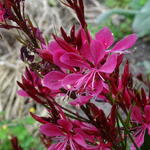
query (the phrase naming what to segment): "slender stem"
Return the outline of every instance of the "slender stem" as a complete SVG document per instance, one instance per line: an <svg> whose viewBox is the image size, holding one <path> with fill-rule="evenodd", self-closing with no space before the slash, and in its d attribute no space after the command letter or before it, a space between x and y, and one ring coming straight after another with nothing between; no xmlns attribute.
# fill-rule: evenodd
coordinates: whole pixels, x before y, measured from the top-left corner
<svg viewBox="0 0 150 150"><path fill-rule="evenodd" d="M121 138L121 144L123 149L126 150L126 146L123 142L123 141L120 128L119 121L118 117L116 118L117 122L117 126L120 138Z"/></svg>
<svg viewBox="0 0 150 150"><path fill-rule="evenodd" d="M125 130L129 137L132 142L136 148L138 150L140 150L134 140L127 127L126 126L126 125L123 120L120 114L118 112L117 115L123 126L124 126Z"/></svg>
<svg viewBox="0 0 150 150"><path fill-rule="evenodd" d="M52 96L51 98L53 101L53 103L62 109L68 112L69 113L70 113L78 118L82 119L83 120L85 121L83 122L91 122L91 121L79 115L64 107L58 104Z"/></svg>
<svg viewBox="0 0 150 150"><path fill-rule="evenodd" d="M90 124L91 123L98 128L100 127L98 126L97 125L93 119L93 118L90 113L89 110L90 109L85 108L87 107L81 106L81 109L89 119L90 120Z"/></svg>
<svg viewBox="0 0 150 150"><path fill-rule="evenodd" d="M76 117L71 115L67 113L65 113L67 116L73 119L85 122L87 122L87 121L80 119L78 118L80 117ZM89 120L89 122L90 122L90 121Z"/></svg>
<svg viewBox="0 0 150 150"><path fill-rule="evenodd" d="M64 110L72 114L85 121L86 122L91 122L91 121L73 112L69 110L64 107L63 107L60 105L56 103L54 103Z"/></svg>

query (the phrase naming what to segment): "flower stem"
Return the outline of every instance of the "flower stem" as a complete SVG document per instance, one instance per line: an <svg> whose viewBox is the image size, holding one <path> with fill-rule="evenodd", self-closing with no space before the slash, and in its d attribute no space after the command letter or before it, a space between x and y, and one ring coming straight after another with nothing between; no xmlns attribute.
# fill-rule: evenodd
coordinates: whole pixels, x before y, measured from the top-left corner
<svg viewBox="0 0 150 150"><path fill-rule="evenodd" d="M136 149L136 150L140 150L134 140L127 127L126 126L126 125L123 120L120 114L118 112L117 114L118 118L121 122L124 128L130 139L134 145Z"/></svg>
<svg viewBox="0 0 150 150"><path fill-rule="evenodd" d="M116 120L117 122L117 126L120 138L121 138L121 145L124 150L126 150L126 143L123 143L123 139L121 133L119 122L119 118L117 116Z"/></svg>

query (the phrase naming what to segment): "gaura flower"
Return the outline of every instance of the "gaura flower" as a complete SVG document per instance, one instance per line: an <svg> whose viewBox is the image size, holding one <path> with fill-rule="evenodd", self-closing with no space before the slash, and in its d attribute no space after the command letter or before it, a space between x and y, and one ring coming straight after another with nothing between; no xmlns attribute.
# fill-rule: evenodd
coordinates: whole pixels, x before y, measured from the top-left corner
<svg viewBox="0 0 150 150"><path fill-rule="evenodd" d="M55 97L59 91L57 90L51 90L48 88L42 85L41 78L37 75L38 74L34 72L27 68L26 69L24 76L22 76L22 83L18 82L17 82L21 89L17 91L18 95L25 97L29 97L33 98L36 102L43 104L46 102L39 97L49 98L47 97L51 96L50 97L52 96Z"/></svg>
<svg viewBox="0 0 150 150"><path fill-rule="evenodd" d="M49 137L51 137L54 143L49 146L48 150L66 150L68 147L71 150L81 150L85 149L86 150L87 145L84 138L81 134L77 133L75 133L73 126L73 124L68 120L64 119L60 119L59 121L58 119L58 125L50 123L49 123L42 125L41 124L40 130L43 134Z"/></svg>
<svg viewBox="0 0 150 150"><path fill-rule="evenodd" d="M43 81L45 86L49 88L64 88L67 90L73 91L74 90L83 91L84 95L86 92L86 96L90 95L92 96L96 96L96 97L100 94L104 87L108 87L107 86L103 77L103 74L108 75L114 71L116 67L118 55L121 53L127 52L126 50L132 46L135 42L137 38L136 34L132 34L126 37L120 41L116 43L114 47L108 50L107 49L113 44L114 40L113 34L110 31L107 27L105 27L97 33L94 40L91 37L90 44L86 39L86 37L83 30L81 30L82 34L81 38L82 42L81 48L78 46L73 45L75 46L70 45L65 41L57 39L57 42L53 42L50 47L53 56L53 60L62 70L62 72L58 71L49 72L46 76L45 76ZM59 77L56 81L56 75L58 77L59 73ZM58 83L56 87L54 83Z"/></svg>
<svg viewBox="0 0 150 150"><path fill-rule="evenodd" d="M132 109L132 112L131 117L133 121L139 125L139 126L135 128L134 136L135 138L135 142L139 148L141 147L144 142L144 137L147 129L149 136L150 134L150 105L146 105L144 108L144 109L143 113L140 108L136 106L135 105ZM131 147L132 150L135 150L136 149L133 144Z"/></svg>

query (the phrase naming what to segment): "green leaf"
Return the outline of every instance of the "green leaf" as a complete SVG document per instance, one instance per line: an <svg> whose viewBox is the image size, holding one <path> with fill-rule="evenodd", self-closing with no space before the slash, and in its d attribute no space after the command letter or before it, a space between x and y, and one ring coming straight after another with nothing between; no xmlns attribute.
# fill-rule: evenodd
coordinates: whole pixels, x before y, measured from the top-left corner
<svg viewBox="0 0 150 150"><path fill-rule="evenodd" d="M96 19L96 23L102 23L107 19L113 15L115 14L129 16L129 15L133 16L139 13L139 11L132 10L118 9L120 8L116 9L113 9L109 11L106 11L106 12L99 15Z"/></svg>
<svg viewBox="0 0 150 150"><path fill-rule="evenodd" d="M144 5L144 6L141 10L139 14L136 15L134 20L133 23L132 27L135 32L139 34L138 35L141 37L144 36L148 34L150 34L150 9L149 11L150 7L150 0Z"/></svg>
<svg viewBox="0 0 150 150"><path fill-rule="evenodd" d="M48 4L51 6L56 6L57 5L57 1L55 0L48 0Z"/></svg>

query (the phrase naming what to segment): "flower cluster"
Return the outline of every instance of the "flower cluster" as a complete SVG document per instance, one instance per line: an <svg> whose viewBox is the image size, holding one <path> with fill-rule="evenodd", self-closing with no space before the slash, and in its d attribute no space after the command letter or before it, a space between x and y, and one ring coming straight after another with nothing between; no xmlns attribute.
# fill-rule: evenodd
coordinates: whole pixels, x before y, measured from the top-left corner
<svg viewBox="0 0 150 150"><path fill-rule="evenodd" d="M21 59L28 64L28 65L22 78L22 82L18 82L18 85L22 88L18 92L18 94L25 97L29 97L47 109L49 116L45 117L41 117L31 113L32 117L36 120L41 123L40 130L42 136L41 138L48 150L124 150L130 145L131 149L138 149L144 145L146 135L150 135L150 98L144 88L139 89L134 86L133 77L129 70L129 64L128 60L124 66L123 72L120 66L122 63L123 57L125 53L129 53L128 49L134 45L137 39L136 34L131 34L114 44L114 37L109 28L105 27L98 32L94 37L92 37L86 23L84 13L84 5L82 0L70 0L62 1L63 4L73 9L76 14L80 24L79 30L73 26L68 35L62 27L60 28L61 38L53 34L53 41L46 43L41 31L36 27L34 27L30 20L25 17L24 6L24 1L7 0L4 4L0 4L0 27L7 29L17 28L28 36L27 40L22 37L21 36L20 41L23 45L21 49ZM111 110L107 116L99 106L101 102L111 104ZM66 101L68 102L68 108L63 105L55 99L60 96L64 96ZM149 83L143 80L141 75L137 77L149 88ZM16 26L11 26L11 21L15 22ZM80 112L70 109L72 108L77 108ZM37 63L36 57L40 58Z"/></svg>

